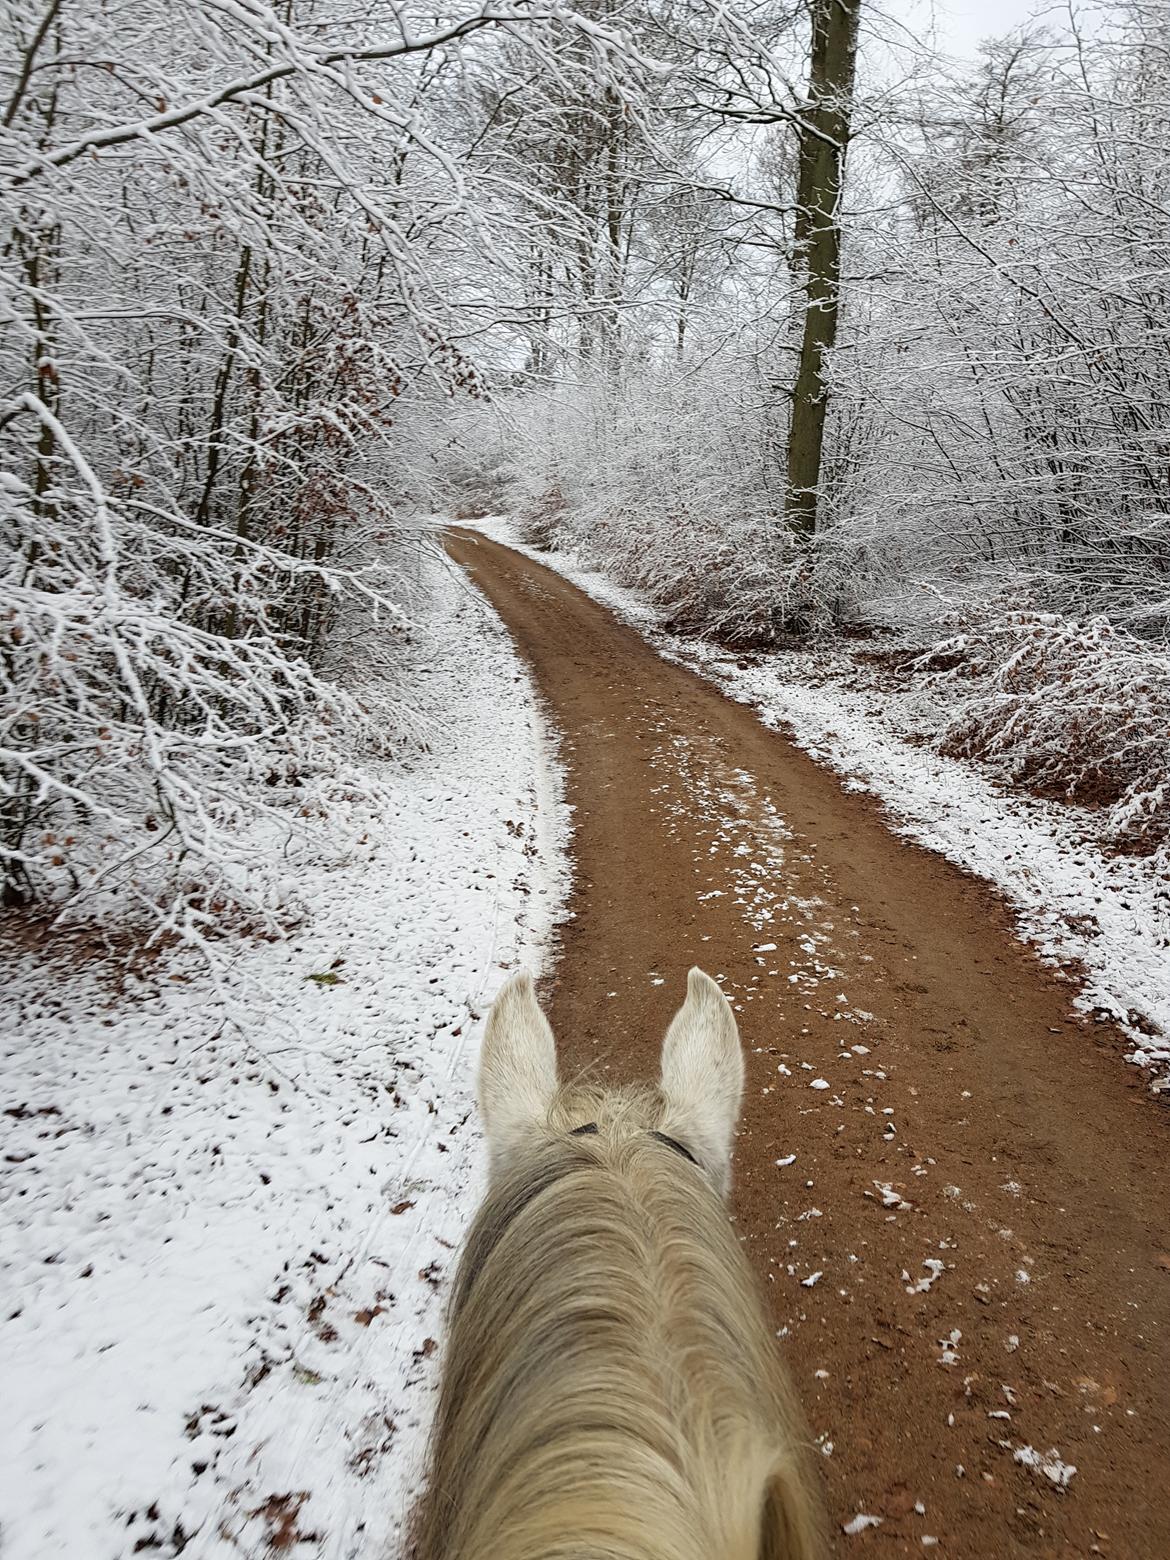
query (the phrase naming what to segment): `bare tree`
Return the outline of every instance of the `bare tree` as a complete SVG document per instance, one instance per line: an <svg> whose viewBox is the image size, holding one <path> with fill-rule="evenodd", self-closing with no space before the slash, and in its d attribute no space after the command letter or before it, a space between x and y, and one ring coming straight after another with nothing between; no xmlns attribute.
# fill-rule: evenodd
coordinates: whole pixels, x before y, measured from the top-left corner
<svg viewBox="0 0 1170 1560"><path fill-rule="evenodd" d="M790 528L802 537L815 534L829 396L829 357L836 342L840 302L843 193L856 70L860 0L813 0L807 101L800 116L794 247L804 278L803 329L797 373L793 390L787 461L786 517Z"/></svg>

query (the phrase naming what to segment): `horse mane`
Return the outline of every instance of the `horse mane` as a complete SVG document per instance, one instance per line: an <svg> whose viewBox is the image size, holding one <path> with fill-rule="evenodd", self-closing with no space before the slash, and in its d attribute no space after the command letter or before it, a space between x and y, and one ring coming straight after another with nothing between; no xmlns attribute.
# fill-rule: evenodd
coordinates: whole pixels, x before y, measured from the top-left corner
<svg viewBox="0 0 1170 1560"><path fill-rule="evenodd" d="M414 1560L808 1560L822 1553L821 1526L801 1415L783 1371L754 1278L720 1200L701 1171L650 1133L662 1121L663 1102L657 1090L631 1089L559 1096L544 1133L492 1185L467 1237L451 1295L444 1373L432 1443L429 1481L413 1526ZM570 1127L582 1121L600 1123L597 1133L572 1137Z"/></svg>

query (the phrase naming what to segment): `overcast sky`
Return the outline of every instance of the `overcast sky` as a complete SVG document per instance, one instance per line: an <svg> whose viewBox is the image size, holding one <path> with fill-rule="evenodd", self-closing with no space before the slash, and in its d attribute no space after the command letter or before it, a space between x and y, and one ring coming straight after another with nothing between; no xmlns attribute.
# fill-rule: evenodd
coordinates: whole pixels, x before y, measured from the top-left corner
<svg viewBox="0 0 1170 1560"><path fill-rule="evenodd" d="M932 42L943 52L957 56L974 57L981 39L1009 31L1042 8L1042 0L879 0L879 9L905 26L908 32L924 43Z"/></svg>

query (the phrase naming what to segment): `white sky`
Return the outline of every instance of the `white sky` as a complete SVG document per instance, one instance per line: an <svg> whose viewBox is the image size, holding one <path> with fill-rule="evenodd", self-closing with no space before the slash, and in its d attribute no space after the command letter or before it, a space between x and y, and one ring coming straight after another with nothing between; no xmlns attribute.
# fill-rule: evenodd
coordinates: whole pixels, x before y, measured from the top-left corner
<svg viewBox="0 0 1170 1560"><path fill-rule="evenodd" d="M1041 0L878 0L877 9L906 28L909 33L925 44L931 42L944 53L971 58L975 57L981 38L1004 34L1044 8Z"/></svg>

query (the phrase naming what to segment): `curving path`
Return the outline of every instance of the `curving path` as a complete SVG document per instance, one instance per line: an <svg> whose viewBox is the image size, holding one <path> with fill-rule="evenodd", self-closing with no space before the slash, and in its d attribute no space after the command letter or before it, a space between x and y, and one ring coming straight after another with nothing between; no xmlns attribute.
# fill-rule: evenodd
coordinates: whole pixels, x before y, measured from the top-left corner
<svg viewBox="0 0 1170 1560"><path fill-rule="evenodd" d="M694 674L663 661L640 636L555 573L477 534L452 531L447 548L499 611L531 669L560 733L575 821L576 890L547 1004L564 1056L623 1076L649 1073L692 962L718 976L735 1005L750 1065L743 1130L737 1149L736 1220L762 1273L822 1457L837 1552L989 1559L1100 1554L1122 1560L1170 1558L1170 1226L1167 1115L1116 1057L1117 1037L1072 1019L1065 994L1012 935L1010 917L987 888L890 833L877 808ZM852 1537L841 1530L859 1512L883 1519Z"/></svg>

